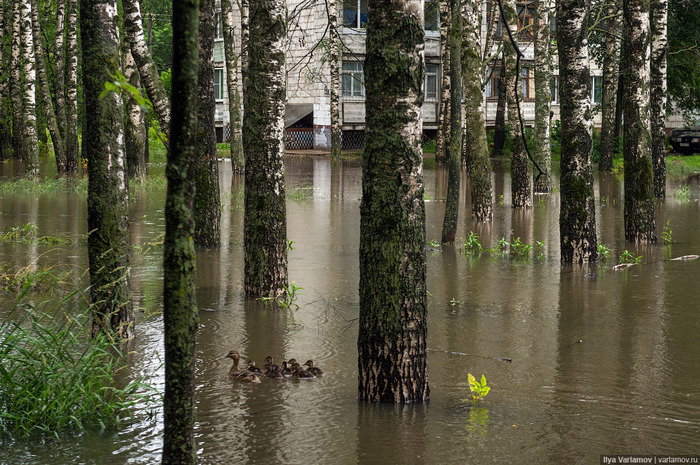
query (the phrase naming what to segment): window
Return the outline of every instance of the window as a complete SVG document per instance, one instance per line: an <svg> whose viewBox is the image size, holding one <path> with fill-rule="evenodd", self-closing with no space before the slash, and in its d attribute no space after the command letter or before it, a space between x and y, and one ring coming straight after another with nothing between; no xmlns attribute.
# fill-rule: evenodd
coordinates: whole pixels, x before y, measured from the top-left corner
<svg viewBox="0 0 700 465"><path fill-rule="evenodd" d="M342 95L345 97L359 97L364 96L364 86L363 67L363 63L359 62L343 62L342 87Z"/></svg>
<svg viewBox="0 0 700 465"><path fill-rule="evenodd" d="M425 19L425 30L439 32L439 0L426 0L425 3L424 17Z"/></svg>
<svg viewBox="0 0 700 465"><path fill-rule="evenodd" d="M215 38L218 39L223 39L223 38L222 18L221 13L216 13L215 16L216 34Z"/></svg>
<svg viewBox="0 0 700 465"><path fill-rule="evenodd" d="M521 74L522 90L523 98L528 99L534 98L534 73L532 73L530 69L526 67L521 67Z"/></svg>
<svg viewBox="0 0 700 465"><path fill-rule="evenodd" d="M558 80L558 76L552 76L552 79L550 87L551 96L551 100L552 104L559 104Z"/></svg>
<svg viewBox="0 0 700 465"><path fill-rule="evenodd" d="M591 95L591 102L595 104L602 104L602 76L592 76Z"/></svg>
<svg viewBox="0 0 700 465"><path fill-rule="evenodd" d="M223 85L223 68L216 68L214 74L214 90L215 100L223 100L224 96Z"/></svg>
<svg viewBox="0 0 700 465"><path fill-rule="evenodd" d="M501 83L501 65L492 70L488 70L490 75L486 83L485 90L485 94L487 98L493 98L497 100Z"/></svg>
<svg viewBox="0 0 700 465"><path fill-rule="evenodd" d="M367 0L343 0L343 25L347 27L356 28L365 28L367 24Z"/></svg>
<svg viewBox="0 0 700 465"><path fill-rule="evenodd" d="M518 35L519 39L532 40L533 36L533 32L532 30L533 24L533 9L532 5L521 4L517 6L518 16Z"/></svg>
<svg viewBox="0 0 700 465"><path fill-rule="evenodd" d="M432 64L426 64L425 89L425 100L437 100L438 90L438 65Z"/></svg>

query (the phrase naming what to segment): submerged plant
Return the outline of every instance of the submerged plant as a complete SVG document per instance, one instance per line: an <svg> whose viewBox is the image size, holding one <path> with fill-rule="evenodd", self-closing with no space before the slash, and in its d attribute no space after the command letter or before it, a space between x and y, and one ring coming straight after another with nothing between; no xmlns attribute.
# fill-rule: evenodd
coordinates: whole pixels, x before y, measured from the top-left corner
<svg viewBox="0 0 700 465"><path fill-rule="evenodd" d="M459 249L465 254L469 254L476 255L481 254L483 250L482 246L480 242L480 237L472 231L470 231L464 241L463 248Z"/></svg>
<svg viewBox="0 0 700 465"><path fill-rule="evenodd" d="M470 373L468 373L468 380L473 403L480 400L488 394L491 388L486 384L486 380L485 375L482 374L480 381L477 381L475 377Z"/></svg>
<svg viewBox="0 0 700 465"><path fill-rule="evenodd" d="M8 243L12 242L35 243L47 245L68 245L72 243L71 239L65 236L58 235L52 236L39 236L38 233L39 229L37 225L28 223L21 226L11 227L10 230L3 234L0 234L0 242Z"/></svg>
<svg viewBox="0 0 700 465"><path fill-rule="evenodd" d="M610 248L609 248L604 244L599 243L597 246L598 258L599 260L603 261L607 261L607 260L610 256Z"/></svg>
<svg viewBox="0 0 700 465"><path fill-rule="evenodd" d="M672 236L672 230L670 226L670 220L667 220L667 221L663 229L662 234L663 244L666 245L670 245L673 243Z"/></svg>
<svg viewBox="0 0 700 465"><path fill-rule="evenodd" d="M682 202L686 202L690 200L690 189L689 185L686 184L680 187L679 187L674 190L674 197L678 200Z"/></svg>
<svg viewBox="0 0 700 465"><path fill-rule="evenodd" d="M280 308L284 309L299 310L299 305L295 303L299 291L303 290L303 287L297 286L295 282L292 282L291 284L283 286L285 291L284 295L275 297L271 296L263 297L260 298L263 302L268 303L273 302L277 304Z"/></svg>
<svg viewBox="0 0 700 465"><path fill-rule="evenodd" d="M619 264L637 264L641 263L642 256L641 255L637 256L627 250L625 250L620 254L619 259Z"/></svg>
<svg viewBox="0 0 700 465"><path fill-rule="evenodd" d="M515 238L510 244L512 253L520 258L529 258L529 254L531 249L532 249L532 245L521 242L520 237Z"/></svg>

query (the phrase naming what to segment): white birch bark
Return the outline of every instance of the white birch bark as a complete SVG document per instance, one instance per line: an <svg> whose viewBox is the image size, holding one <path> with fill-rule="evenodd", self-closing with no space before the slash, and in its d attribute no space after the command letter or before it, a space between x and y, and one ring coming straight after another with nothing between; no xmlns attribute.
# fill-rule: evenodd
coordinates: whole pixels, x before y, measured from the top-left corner
<svg viewBox="0 0 700 465"><path fill-rule="evenodd" d="M22 59L23 63L24 81L22 97L23 113L23 158L26 168L26 174L30 177L39 177L39 161L36 112L36 70L34 46L32 20L32 6L30 0L21 0L21 13Z"/></svg>
<svg viewBox="0 0 700 465"><path fill-rule="evenodd" d="M447 161L447 149L449 145L450 122L450 78L449 74L450 64L450 51L448 33L450 26L450 15L449 0L438 0L440 9L440 33L441 55L441 78L440 95L437 136L436 145L436 160L443 162Z"/></svg>
<svg viewBox="0 0 700 465"><path fill-rule="evenodd" d="M339 7L338 0L328 0L329 18L329 33L330 89L331 142L331 155L332 159L337 159L341 151L341 137L339 100L340 78L340 67L341 57L339 51L339 44L338 15Z"/></svg>
<svg viewBox="0 0 700 465"><path fill-rule="evenodd" d="M0 139L0 161L5 160L8 155L7 150L9 146L11 130L9 112L9 105L5 104L8 99L9 78L10 70L8 55L4 53L4 47L0 47ZM0 4L0 43L5 44L5 16L4 5Z"/></svg>
<svg viewBox="0 0 700 465"><path fill-rule="evenodd" d="M537 176L534 183L534 192L548 194L552 189L551 168L550 114L551 110L550 82L552 77L549 45L550 41L550 26L549 17L553 0L535 0L534 5L535 12L533 25L534 31L534 47L535 67L534 71L535 87L535 97L534 150L533 157L542 171Z"/></svg>
<svg viewBox="0 0 700 465"><path fill-rule="evenodd" d="M599 171L611 171L614 154L615 138L615 124L620 64L620 57L622 26L622 13L619 0L609 2L606 11L606 17L605 24L606 28L605 49L603 59L603 72L601 118L601 133Z"/></svg>
<svg viewBox="0 0 700 465"><path fill-rule="evenodd" d="M666 144L665 120L667 101L667 54L668 50L667 27L668 0L652 0L650 7L651 42L650 85L650 110L652 158L654 170L654 190L657 198L665 198L666 168L665 160Z"/></svg>
<svg viewBox="0 0 700 465"><path fill-rule="evenodd" d="M242 145L241 116L241 105L238 81L238 68L239 58L235 51L234 42L235 34L235 30L233 22L233 4L232 0L221 0L222 10L222 25L224 42L228 96L230 120L230 154L234 173L243 171L244 167L243 149Z"/></svg>
<svg viewBox="0 0 700 465"><path fill-rule="evenodd" d="M54 56L55 64L55 89L56 103L55 110L60 134L62 138L66 138L66 116L65 77L64 54L65 18L65 0L57 0L56 7L56 21L55 44Z"/></svg>
<svg viewBox="0 0 700 465"><path fill-rule="evenodd" d="M66 118L66 132L65 136L66 158L66 171L69 173L76 173L78 169L78 164L80 149L78 135L78 112L77 108L78 102L77 98L78 94L78 57L77 34L77 0L66 0L67 19L66 23L65 76Z"/></svg>
<svg viewBox="0 0 700 465"><path fill-rule="evenodd" d="M144 110L139 106L133 98L127 96L124 101L124 108L126 117L124 129L125 135L125 150L127 179L133 179L139 182L145 181L147 173L146 152L148 143ZM138 70L128 40L123 39L122 50L123 73L128 83L138 89L141 88Z"/></svg>
<svg viewBox="0 0 700 465"><path fill-rule="evenodd" d="M21 27L20 0L13 0L12 17L12 33L11 58L10 62L11 68L11 78L10 82L11 88L13 117L12 132L12 138L13 156L14 160L19 161L23 160L23 141L22 134L23 120L21 78Z"/></svg>

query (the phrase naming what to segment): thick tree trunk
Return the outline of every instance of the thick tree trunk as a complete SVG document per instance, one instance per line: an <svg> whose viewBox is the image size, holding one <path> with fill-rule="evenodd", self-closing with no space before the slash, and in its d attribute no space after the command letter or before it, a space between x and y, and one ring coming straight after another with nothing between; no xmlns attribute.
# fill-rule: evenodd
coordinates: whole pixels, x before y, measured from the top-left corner
<svg viewBox="0 0 700 465"><path fill-rule="evenodd" d="M668 0L651 0L650 5L650 25L651 29L650 98L651 138L652 159L654 170L654 193L657 198L665 198L666 170L665 156L666 152L666 140L665 123L667 99L667 26Z"/></svg>
<svg viewBox="0 0 700 465"><path fill-rule="evenodd" d="M501 157L504 155L503 151L505 144L505 117L507 101L507 79L505 60L503 60L500 71L501 81L498 94L497 107L494 130L494 143L491 157Z"/></svg>
<svg viewBox="0 0 700 465"><path fill-rule="evenodd" d="M330 98L331 134L331 156L333 160L337 160L341 152L341 136L339 102L340 78L340 65L341 59L339 47L338 14L339 9L338 0L329 0L328 4L329 12L329 44Z"/></svg>
<svg viewBox="0 0 700 465"><path fill-rule="evenodd" d="M621 20L622 14L618 2L612 2L608 4L606 14L608 18L605 22L607 32L605 40L605 49L603 59L602 117L600 148L600 157L598 167L600 171L611 171L615 148L615 118L617 106L617 93L619 77L619 67L622 26Z"/></svg>
<svg viewBox="0 0 700 465"><path fill-rule="evenodd" d="M506 83L508 121L510 138L511 179L512 201L512 208L526 208L532 206L532 199L529 168L529 162L521 134L520 117L516 100L522 101L521 76L521 68L517 65L515 45L504 29L503 37L504 43L504 61L506 69ZM517 21L515 0L503 0L505 18L513 34L513 39L517 38Z"/></svg>
<svg viewBox="0 0 700 465"><path fill-rule="evenodd" d="M55 40L54 59L55 63L54 80L55 97L56 103L55 108L56 116L60 134L64 143L64 158L65 156L66 120L65 72L64 57L65 16L66 16L65 0L57 0L56 5L56 25ZM65 172L65 159L64 166L63 172Z"/></svg>
<svg viewBox="0 0 700 465"><path fill-rule="evenodd" d="M146 181L147 169L147 160L148 134L146 128L144 111L133 98L127 97L124 102L125 116L125 146L127 179L142 182ZM129 41L124 37L122 48L122 56L124 75L128 83L138 89L141 89L138 70L132 54Z"/></svg>
<svg viewBox="0 0 700 465"><path fill-rule="evenodd" d="M450 130L450 76L449 72L450 68L450 54L449 31L451 26L450 21L451 16L450 11L450 0L438 0L440 9L440 32L441 54L441 76L440 99L437 136L436 145L436 151L435 155L438 162L443 163L448 161L448 153Z"/></svg>
<svg viewBox="0 0 700 465"><path fill-rule="evenodd" d="M424 190L422 178L422 102L424 33L422 2L418 0L369 0L369 17L365 66L367 99L367 129L363 163L360 242L360 312L358 342L359 399L366 401L397 403L425 402L429 396L426 350L426 275Z"/></svg>
<svg viewBox="0 0 700 465"><path fill-rule="evenodd" d="M147 95L151 102L162 132L168 137L170 124L170 103L162 81L159 76L157 68L148 50L148 46L144 36L143 24L140 9L139 0L123 0L124 16L124 26L126 38L130 42L133 55L138 67L141 80L146 89ZM213 21L211 26L215 28Z"/></svg>
<svg viewBox="0 0 700 465"><path fill-rule="evenodd" d="M552 188L551 161L550 118L551 108L551 99L550 82L552 78L551 66L550 41L550 24L549 17L553 0L535 0L533 25L534 31L534 49L535 65L534 69L535 89L534 151L533 158L542 171L534 178L534 192L548 194Z"/></svg>
<svg viewBox="0 0 700 465"><path fill-rule="evenodd" d="M42 41L41 27L36 0L31 0L33 31L37 69L37 73L39 81L39 87L44 113L53 144L58 173L63 173L65 170L65 150L62 136L59 129L58 123L51 96L51 91L48 80L46 67L46 63Z"/></svg>
<svg viewBox="0 0 700 465"><path fill-rule="evenodd" d="M80 21L81 29L84 97L86 114L83 141L88 161L88 251L93 315L93 333L111 330L123 338L132 337L134 317L130 300L129 277L129 251L127 207L128 188L126 184L123 122L124 116L121 95L113 92L100 99L105 82L119 70L120 56L119 20L116 0L81 0Z"/></svg>
<svg viewBox="0 0 700 465"><path fill-rule="evenodd" d="M197 140L198 154L195 170L195 180L196 186L194 203L195 221L195 231L194 240L196 245L204 247L217 247L220 243L220 228L221 206L219 188L218 163L216 142L215 125L214 68L213 52L215 35L214 6L214 0L200 0L199 53L199 64L198 87L199 96L198 111L198 125Z"/></svg>
<svg viewBox="0 0 700 465"><path fill-rule="evenodd" d="M35 178L39 176L39 162L36 109L36 73L31 4L31 0L21 0L22 55L24 78L22 97L23 117L23 161L25 165L25 175Z"/></svg>
<svg viewBox="0 0 700 465"><path fill-rule="evenodd" d="M22 41L21 40L21 27L20 0L13 0L12 19L11 71L11 78L10 82L11 88L13 113L12 132L12 137L13 157L15 161L22 162L23 158L23 133L22 129L24 124L23 111L22 105L21 54Z"/></svg>
<svg viewBox="0 0 700 465"><path fill-rule="evenodd" d="M261 0L250 3L250 22L249 59L247 67L247 88L244 94L245 108L243 133L246 164L244 237L245 255L245 290L247 295L253 297L275 297L285 295L287 283L287 255L285 190L283 157L284 153L284 120L286 97L285 61L286 39L286 4L284 0Z"/></svg>
<svg viewBox="0 0 700 465"><path fill-rule="evenodd" d="M77 109L78 103L78 58L77 35L77 0L67 0L66 9L67 10L65 63L66 67L65 81L66 111L66 132L64 140L66 151L66 171L69 173L76 173L78 169L78 164L80 149L78 135L78 113Z"/></svg>
<svg viewBox="0 0 700 465"><path fill-rule="evenodd" d="M480 70L481 64L480 54L481 50L480 42L479 19L481 2L475 0L465 2L463 6L464 18L462 34L462 76L464 87L465 111L465 122L466 130L464 134L467 149L467 169L470 179L472 206L472 214L477 221L486 221L492 218L492 201L491 170L485 126L484 109L484 97Z"/></svg>
<svg viewBox="0 0 700 465"><path fill-rule="evenodd" d="M0 45L0 68L2 71L0 73L0 162L9 158L9 149L11 146L11 115L10 113L11 105L9 97L9 77L10 73L9 56L5 51L5 38L11 36L11 32L6 33L5 28L10 22L6 22L6 10L3 4L0 10Z"/></svg>
<svg viewBox="0 0 700 465"><path fill-rule="evenodd" d="M462 143L461 101L462 97L461 41L462 25L460 0L450 0L450 28L449 32L450 64L450 134L447 147L448 159L448 183L446 204L442 232L442 243L453 243L456 235L458 217Z"/></svg>
<svg viewBox="0 0 700 465"><path fill-rule="evenodd" d="M651 154L649 124L649 2L642 0L628 0L624 2L624 29L625 51L622 63L624 78L623 108L624 116L624 201L625 239L631 242L656 242L654 180Z"/></svg>
<svg viewBox="0 0 700 465"><path fill-rule="evenodd" d="M589 87L590 79L586 19L590 4L589 0L558 0L557 5L557 41L558 45L561 95L561 174L560 239L561 261L565 263L597 262L597 245L592 167L591 162L591 132L592 128Z"/></svg>
<svg viewBox="0 0 700 465"><path fill-rule="evenodd" d="M233 0L221 0L222 10L222 23L225 53L230 122L230 155L234 174L243 172L244 166L244 162L241 127L241 105L238 81L238 56L235 52L234 42L235 32L233 24Z"/></svg>
<svg viewBox="0 0 700 465"><path fill-rule="evenodd" d="M196 157L198 53L198 0L181 0L173 3L173 30L172 109L170 149L167 168L168 186L165 210L166 229L164 243L164 327L165 373L163 465L193 465L197 463L194 435L195 412L194 395L194 357L198 318L195 278L195 253L193 241L194 228L192 192L195 188L193 171Z"/></svg>

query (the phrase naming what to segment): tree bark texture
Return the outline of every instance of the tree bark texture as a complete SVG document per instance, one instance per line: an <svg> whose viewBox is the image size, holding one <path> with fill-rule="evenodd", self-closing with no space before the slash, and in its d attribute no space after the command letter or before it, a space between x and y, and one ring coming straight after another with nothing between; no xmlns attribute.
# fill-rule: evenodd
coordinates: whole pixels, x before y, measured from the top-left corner
<svg viewBox="0 0 700 465"><path fill-rule="evenodd" d="M20 8L21 12L22 57L24 77L22 97L23 123L23 161L25 165L25 175L35 178L39 176L39 160L37 130L36 103L36 62L34 48L32 17L32 6L30 0L21 0Z"/></svg>
<svg viewBox="0 0 700 465"><path fill-rule="evenodd" d="M250 33L248 53L247 86L244 98L243 142L246 162L244 235L245 257L245 290L247 295L253 297L275 297L285 295L287 283L287 260L285 187L283 158L284 152L284 120L286 96L285 60L286 40L286 4L284 0L261 0L250 3Z"/></svg>
<svg viewBox="0 0 700 465"><path fill-rule="evenodd" d="M534 178L534 192L547 194L552 190L551 157L551 133L550 129L551 97L550 83L552 78L550 46L550 24L549 17L552 6L552 0L535 0L533 24L534 36L534 49L535 109L533 158L542 171Z"/></svg>
<svg viewBox="0 0 700 465"><path fill-rule="evenodd" d="M339 7L338 0L328 0L329 26L329 46L330 100L331 132L331 156L334 161L339 157L342 149L341 142L340 111L339 99L340 83L340 69L341 57L339 45L338 15Z"/></svg>
<svg viewBox="0 0 700 465"><path fill-rule="evenodd" d="M46 63L42 41L41 27L36 0L31 0L33 32L33 37L35 48L36 64L39 88L44 113L53 144L58 173L63 173L65 170L65 150L62 136L60 132L49 85L47 74Z"/></svg>
<svg viewBox="0 0 700 465"><path fill-rule="evenodd" d="M515 44L510 39L505 29L503 33L504 49L503 53L506 72L505 86L506 85L508 120L510 141L511 174L512 208L526 208L532 206L532 201L529 166L529 162L522 138L520 124L520 117L516 100L522 102L521 75L521 68L517 65ZM504 0L503 3L506 20L513 34L513 39L517 39L517 25L516 4L515 0Z"/></svg>
<svg viewBox="0 0 700 465"><path fill-rule="evenodd" d="M605 24L607 32L605 39L605 49L603 59L603 74L601 115L602 121L600 139L600 156L598 170L611 172L615 149L615 119L617 104L617 94L620 68L619 63L620 57L622 26L622 12L618 1L608 3Z"/></svg>
<svg viewBox="0 0 700 465"><path fill-rule="evenodd" d="M464 134L467 150L467 168L470 179L472 206L472 214L477 221L489 221L492 217L492 201L491 168L485 127L484 108L484 98L480 68L481 68L480 24L479 18L481 4L478 0L465 1L463 6L462 53L462 76L464 88L465 110L465 124L466 130Z"/></svg>
<svg viewBox="0 0 700 465"><path fill-rule="evenodd" d="M650 88L649 69L649 2L645 0L628 0L624 2L624 35L625 51L622 62L624 80L623 101L624 123L624 207L625 239L631 242L656 242L655 221L655 204L653 170L650 145L651 141L649 127L649 92Z"/></svg>
<svg viewBox="0 0 700 465"><path fill-rule="evenodd" d="M590 4L590 0L559 0L557 4L557 41L558 45L561 95L560 99L561 123L561 163L560 188L561 192L560 219L560 239L561 261L565 263L597 262L597 245L591 152L592 146L591 139L592 121L590 97L590 77L587 38L587 26L586 19Z"/></svg>
<svg viewBox="0 0 700 465"><path fill-rule="evenodd" d="M200 0L199 53L198 88L199 95L198 110L198 128L197 139L198 155L195 167L195 180L196 186L194 198L195 226L195 244L204 247L217 247L220 243L220 228L221 206L219 188L218 163L215 127L214 67L213 52L216 29L214 17L214 0Z"/></svg>
<svg viewBox="0 0 700 465"><path fill-rule="evenodd" d="M10 69L9 56L5 51L5 46L6 38L11 37L11 32L7 34L4 27L10 23L6 21L7 10L3 4L0 10L0 49L0 68L2 71L0 74L0 162L9 158L9 149L11 146L11 103L9 97L9 81Z"/></svg>
<svg viewBox="0 0 700 465"><path fill-rule="evenodd" d="M64 167L63 172L65 172L65 149L66 127L66 107L65 84L64 44L66 11L65 0L57 0L56 5L56 23L55 40L54 57L55 67L54 71L55 107L56 116L59 129L64 145Z"/></svg>
<svg viewBox="0 0 700 465"><path fill-rule="evenodd" d="M436 151L435 155L438 162L442 163L447 162L449 158L448 153L450 130L450 76L449 72L450 68L450 51L449 32L451 27L450 22L451 15L450 10L450 0L438 0L440 11L440 32L441 54L441 78L440 97L436 146Z"/></svg>
<svg viewBox="0 0 700 465"><path fill-rule="evenodd" d="M164 328L165 372L163 465L193 465L197 463L194 435L195 412L194 395L194 363L195 345L198 322L198 310L196 301L194 230L193 206L194 174L194 164L197 157L196 137L197 131L197 105L199 0L181 0L173 3L173 46L171 139L166 172L168 183L165 211L166 229L164 243Z"/></svg>
<svg viewBox="0 0 700 465"><path fill-rule="evenodd" d="M503 151L505 144L505 117L507 101L507 78L505 62L503 59L500 70L501 82L499 89L497 104L497 108L494 126L494 143L492 151L492 157L501 157L504 155Z"/></svg>
<svg viewBox="0 0 700 465"><path fill-rule="evenodd" d="M93 332L112 331L123 338L132 337L134 317L130 300L129 277L129 251L127 207L128 189L125 170L123 107L120 93L111 93L100 99L105 83L119 70L120 62L119 20L116 0L81 0L80 17L83 60L83 81L86 118L83 134L84 153L88 159L88 252L93 315Z"/></svg>
<svg viewBox="0 0 700 465"><path fill-rule="evenodd" d="M422 175L422 102L424 33L423 26L423 2L418 0L369 0L369 17L365 65L367 104L366 142L363 159L360 243L360 311L358 343L359 399L366 401L396 403L411 403L427 401L429 394L426 349L426 273L424 189Z"/></svg>
<svg viewBox="0 0 700 465"><path fill-rule="evenodd" d="M226 69L230 122L230 155L234 174L243 172L244 166L244 162L241 127L241 103L238 82L238 56L235 52L234 41L235 35L235 31L233 23L233 0L221 0L222 10L222 23L226 65Z"/></svg>
<svg viewBox="0 0 700 465"><path fill-rule="evenodd" d="M462 25L460 0L450 0L450 28L449 32L450 64L450 135L447 141L448 164L448 182L446 204L442 232L442 243L453 243L456 235L459 209L460 176L461 166L462 138L461 106L462 92L461 43Z"/></svg>
<svg viewBox="0 0 700 465"><path fill-rule="evenodd" d="M147 156L148 136L144 111L133 98L127 96L124 102L125 114L125 144L127 179L142 182L146 181L147 169ZM132 54L129 41L124 37L122 49L123 73L129 84L138 89L141 88L138 70Z"/></svg>
<svg viewBox="0 0 700 465"><path fill-rule="evenodd" d="M12 131L12 137L13 157L15 161L23 161L23 133L22 129L24 124L22 101L21 56L21 23L20 4L21 0L13 0L12 17L11 60L11 89L13 114Z"/></svg>
<svg viewBox="0 0 700 465"><path fill-rule="evenodd" d="M78 135L78 57L77 34L77 13L78 5L77 0L67 0L66 7L67 12L65 62L66 67L65 82L66 106L66 132L64 141L66 150L66 171L69 173L76 173L78 169L78 161L80 157L80 149Z"/></svg>
<svg viewBox="0 0 700 465"><path fill-rule="evenodd" d="M139 0L123 0L124 16L124 28L126 37L132 48L132 53L137 64L142 83L153 106L154 111L162 132L169 138L170 116L170 102L155 64L149 52L144 34L143 23L140 9ZM215 27L212 21L211 27Z"/></svg>
<svg viewBox="0 0 700 465"><path fill-rule="evenodd" d="M652 159L654 171L654 193L657 198L664 198L666 191L666 165L665 161L666 151L666 135L665 128L667 97L667 54L668 50L667 31L668 0L650 0L650 9L651 49L650 76L650 106Z"/></svg>

